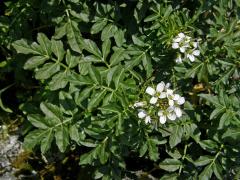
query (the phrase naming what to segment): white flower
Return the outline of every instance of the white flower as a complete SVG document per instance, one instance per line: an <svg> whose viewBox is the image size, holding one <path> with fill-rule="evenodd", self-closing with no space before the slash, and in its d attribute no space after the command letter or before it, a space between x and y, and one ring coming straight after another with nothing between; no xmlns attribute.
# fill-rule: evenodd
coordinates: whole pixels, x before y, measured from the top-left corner
<svg viewBox="0 0 240 180"><path fill-rule="evenodd" d="M161 110L158 112L159 120L160 123L163 124L166 122L167 118L173 121L175 120L177 116L176 115L174 109L175 108L170 107L165 110Z"/></svg>
<svg viewBox="0 0 240 180"><path fill-rule="evenodd" d="M194 49L198 48L198 42L193 42L192 45L194 48Z"/></svg>
<svg viewBox="0 0 240 180"><path fill-rule="evenodd" d="M152 96L149 102L151 104L156 104L158 100L159 97L161 99L166 98L166 92L164 92L170 85L169 83L165 84L163 81L161 82L158 84L157 83L156 90L151 87L147 87L146 92L148 94Z"/></svg>
<svg viewBox="0 0 240 180"><path fill-rule="evenodd" d="M135 102L133 106L136 107L142 107L146 105L146 103L144 102Z"/></svg>
<svg viewBox="0 0 240 180"><path fill-rule="evenodd" d="M138 117L141 119L145 118L147 116L147 112L143 110L139 110Z"/></svg>
<svg viewBox="0 0 240 180"><path fill-rule="evenodd" d="M182 63L182 58L180 54L179 54L175 60L176 63Z"/></svg>
<svg viewBox="0 0 240 180"><path fill-rule="evenodd" d="M180 96L181 95L175 94L173 98L173 99L176 103L176 104L180 105L184 104L185 100L185 98Z"/></svg>
<svg viewBox="0 0 240 180"><path fill-rule="evenodd" d="M174 49L178 49L179 48L179 44L176 42L175 41L172 45L173 50Z"/></svg>
<svg viewBox="0 0 240 180"><path fill-rule="evenodd" d="M187 54L187 59L188 57L190 61L193 62L195 61L195 56L199 56L200 55L200 51L198 50L193 50L192 52Z"/></svg>
<svg viewBox="0 0 240 180"><path fill-rule="evenodd" d="M177 37L173 39L173 42L178 43L180 42L186 37L184 33L180 33L176 36Z"/></svg>
<svg viewBox="0 0 240 180"><path fill-rule="evenodd" d="M146 92L148 94L152 96L155 95L156 92L155 89L154 89L151 87L147 87Z"/></svg>
<svg viewBox="0 0 240 180"><path fill-rule="evenodd" d="M161 82L157 84L156 90L158 94L158 97L161 99L166 97L166 92L163 92L167 90L166 89L171 85L169 83L165 84L162 80Z"/></svg>
<svg viewBox="0 0 240 180"><path fill-rule="evenodd" d="M182 116L182 110L178 107L174 107L174 111L176 114L176 115L178 118Z"/></svg>
<svg viewBox="0 0 240 180"><path fill-rule="evenodd" d="M150 116L146 116L145 121L146 124L151 123L151 117Z"/></svg>
<svg viewBox="0 0 240 180"><path fill-rule="evenodd" d="M169 105L169 106L173 106L174 104L174 97L173 90L169 89L168 88L166 93Z"/></svg>
<svg viewBox="0 0 240 180"><path fill-rule="evenodd" d="M178 49L179 47L180 51L180 52L184 53L188 47L190 47L189 43L191 39L191 37L187 36L183 33L179 33L173 40L172 47L174 49Z"/></svg>
<svg viewBox="0 0 240 180"><path fill-rule="evenodd" d="M141 109L142 110L139 110L138 116L140 119L144 119L145 123L148 124L146 123L151 123L151 118L147 113L146 111Z"/></svg>

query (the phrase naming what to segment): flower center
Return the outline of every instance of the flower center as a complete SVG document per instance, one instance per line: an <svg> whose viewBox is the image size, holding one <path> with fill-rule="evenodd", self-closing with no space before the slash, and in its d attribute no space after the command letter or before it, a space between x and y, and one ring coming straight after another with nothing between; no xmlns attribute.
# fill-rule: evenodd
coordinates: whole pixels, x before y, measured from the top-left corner
<svg viewBox="0 0 240 180"><path fill-rule="evenodd" d="M158 104L160 108L160 109L165 110L169 107L168 100L169 99L165 98L163 99L159 99L159 103Z"/></svg>

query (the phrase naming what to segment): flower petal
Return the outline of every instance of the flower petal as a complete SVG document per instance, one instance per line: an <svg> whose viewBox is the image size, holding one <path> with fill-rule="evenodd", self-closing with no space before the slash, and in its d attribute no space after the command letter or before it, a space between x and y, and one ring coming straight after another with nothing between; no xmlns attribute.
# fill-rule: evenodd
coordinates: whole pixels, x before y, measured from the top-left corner
<svg viewBox="0 0 240 180"><path fill-rule="evenodd" d="M159 96L160 99L166 98L167 96L166 92L161 92Z"/></svg>
<svg viewBox="0 0 240 180"><path fill-rule="evenodd" d="M158 112L158 116L162 116L163 114L163 110L159 110Z"/></svg>
<svg viewBox="0 0 240 180"><path fill-rule="evenodd" d="M192 54L195 56L199 56L200 55L200 51L198 50L194 50Z"/></svg>
<svg viewBox="0 0 240 180"><path fill-rule="evenodd" d="M184 97L180 97L177 101L177 104L181 105L185 103L185 98Z"/></svg>
<svg viewBox="0 0 240 180"><path fill-rule="evenodd" d="M150 100L150 104L156 104L158 99L158 97L152 97Z"/></svg>
<svg viewBox="0 0 240 180"><path fill-rule="evenodd" d="M195 61L195 59L194 55L188 54L187 55L187 56L190 60L191 62Z"/></svg>
<svg viewBox="0 0 240 180"><path fill-rule="evenodd" d="M168 82L165 86L165 89L169 88L171 84L169 83Z"/></svg>
<svg viewBox="0 0 240 180"><path fill-rule="evenodd" d="M174 111L175 111L177 117L181 117L182 116L182 112L180 108L179 107L175 107Z"/></svg>
<svg viewBox="0 0 240 180"><path fill-rule="evenodd" d="M182 59L181 56L178 56L175 60L176 63L182 63Z"/></svg>
<svg viewBox="0 0 240 180"><path fill-rule="evenodd" d="M180 47L180 52L184 53L186 50L186 48L184 47Z"/></svg>
<svg viewBox="0 0 240 180"><path fill-rule="evenodd" d="M197 48L198 46L198 42L193 42L192 44L194 48Z"/></svg>
<svg viewBox="0 0 240 180"><path fill-rule="evenodd" d="M167 93L166 91L167 96L172 95L173 94L173 90L169 89L167 89Z"/></svg>
<svg viewBox="0 0 240 180"><path fill-rule="evenodd" d="M156 93L154 89L151 87L147 87L146 92L148 94L152 96Z"/></svg>
<svg viewBox="0 0 240 180"><path fill-rule="evenodd" d="M166 122L166 116L162 115L164 116L160 116L159 121L162 125L163 124Z"/></svg>
<svg viewBox="0 0 240 180"><path fill-rule="evenodd" d="M173 106L174 105L174 101L170 99L169 102L169 106Z"/></svg>
<svg viewBox="0 0 240 180"><path fill-rule="evenodd" d="M175 49L179 48L179 44L176 42L172 44L172 48Z"/></svg>
<svg viewBox="0 0 240 180"><path fill-rule="evenodd" d="M151 118L152 117L148 116L145 118L145 122L146 124L151 123Z"/></svg>
<svg viewBox="0 0 240 180"><path fill-rule="evenodd" d="M177 35L181 38L184 38L185 36L185 34L181 32L182 33L180 33Z"/></svg>
<svg viewBox="0 0 240 180"><path fill-rule="evenodd" d="M173 99L173 100L177 101L180 97L180 95L178 94L174 94Z"/></svg>
<svg viewBox="0 0 240 180"><path fill-rule="evenodd" d="M162 92L164 90L165 84L162 80L160 83L159 82L156 88L157 93L158 92Z"/></svg>
<svg viewBox="0 0 240 180"><path fill-rule="evenodd" d="M171 113L170 113L167 115L168 119L172 120L173 121L177 118L175 113L173 112Z"/></svg>
<svg viewBox="0 0 240 180"><path fill-rule="evenodd" d="M145 104L145 102L135 102L133 106L136 107L143 107Z"/></svg>
<svg viewBox="0 0 240 180"><path fill-rule="evenodd" d="M181 37L175 37L177 38L173 39L173 42L178 43L183 40L182 39Z"/></svg>
<svg viewBox="0 0 240 180"><path fill-rule="evenodd" d="M140 110L138 114L138 116L141 120L142 119L147 116L147 114L144 110Z"/></svg>

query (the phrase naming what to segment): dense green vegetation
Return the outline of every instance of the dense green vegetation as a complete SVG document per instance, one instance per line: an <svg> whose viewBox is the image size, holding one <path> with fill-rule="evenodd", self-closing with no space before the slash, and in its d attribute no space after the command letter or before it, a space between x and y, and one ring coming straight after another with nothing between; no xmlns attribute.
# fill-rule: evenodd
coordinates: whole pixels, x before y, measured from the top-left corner
<svg viewBox="0 0 240 180"><path fill-rule="evenodd" d="M41 160L41 167L54 163L58 166L66 167L57 172L64 180L68 177L76 178L89 171L91 179L122 179L126 177L137 179L136 172L142 171L142 176L151 175L159 179L238 179L240 175L240 146L239 142L240 134L240 73L240 37L240 0L234 0L129 0L108 0L104 1L78 0L8 0L0 2L0 74L1 88L0 95L1 119L1 124L11 124L14 119L19 119L18 125L22 128L21 132L26 150L30 151ZM47 179L51 177L52 171L40 174ZM36 164L29 161L29 165L35 168ZM73 166L71 170L66 168Z"/></svg>

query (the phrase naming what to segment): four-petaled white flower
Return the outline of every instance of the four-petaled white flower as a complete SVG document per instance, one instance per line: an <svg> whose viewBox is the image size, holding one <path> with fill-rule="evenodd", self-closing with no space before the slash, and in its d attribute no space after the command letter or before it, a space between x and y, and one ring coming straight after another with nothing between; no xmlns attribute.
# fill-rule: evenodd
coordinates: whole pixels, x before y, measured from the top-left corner
<svg viewBox="0 0 240 180"><path fill-rule="evenodd" d="M176 59L175 60L176 63L182 63L183 60L181 54L178 54Z"/></svg>
<svg viewBox="0 0 240 180"><path fill-rule="evenodd" d="M176 38L173 39L172 48L174 49L178 49L179 47L180 52L184 53L189 46L190 48L190 44L189 43L191 39L191 37L187 36L183 33L179 33Z"/></svg>
<svg viewBox="0 0 240 180"><path fill-rule="evenodd" d="M186 57L192 62L196 61L195 60L195 56L199 56L200 55L200 51L198 50L191 50L191 51L187 53Z"/></svg>
<svg viewBox="0 0 240 180"><path fill-rule="evenodd" d="M167 90L167 87L168 89L170 85L169 83L165 84L162 80L158 85L157 83L156 89L153 88L149 86L148 88L147 86L146 93L152 96L150 100L150 104L156 104L159 98L161 99L166 98L167 95L165 91Z"/></svg>
<svg viewBox="0 0 240 180"><path fill-rule="evenodd" d="M144 107L146 104L146 102L135 102L133 106L136 108L137 107Z"/></svg>
<svg viewBox="0 0 240 180"><path fill-rule="evenodd" d="M188 36L183 33L179 33L173 40L172 47L174 49L179 49L180 51L180 53L184 54L185 58L187 58L192 62L194 62L196 57L200 55L200 51L196 48L198 48L198 43L197 41L193 41L191 37ZM178 53L177 58L174 60L178 63L180 63L182 62L184 58L182 58L181 54Z"/></svg>
<svg viewBox="0 0 240 180"><path fill-rule="evenodd" d="M151 123L151 118L147 113L146 111L141 109L140 111L139 109L138 116L140 119L144 119L146 124Z"/></svg>
<svg viewBox="0 0 240 180"><path fill-rule="evenodd" d="M174 110L174 107L169 107L165 110L160 110L158 111L159 121L161 124L165 124L166 120L167 120L167 118L173 121L176 120L177 116Z"/></svg>

